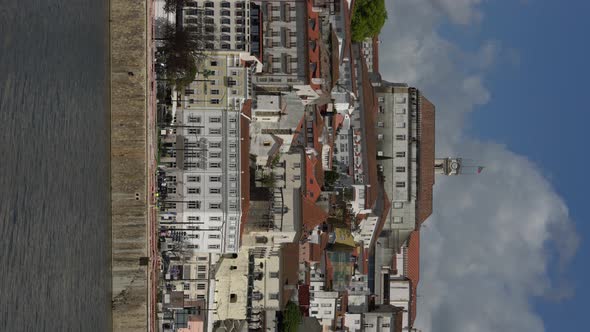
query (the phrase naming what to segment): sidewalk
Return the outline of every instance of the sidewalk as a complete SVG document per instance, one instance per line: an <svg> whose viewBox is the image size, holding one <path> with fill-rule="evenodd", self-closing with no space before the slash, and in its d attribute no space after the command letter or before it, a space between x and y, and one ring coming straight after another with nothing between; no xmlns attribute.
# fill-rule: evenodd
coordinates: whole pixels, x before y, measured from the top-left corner
<svg viewBox="0 0 590 332"><path fill-rule="evenodd" d="M155 176L156 168L157 138L156 123L157 115L155 69L154 63L155 51L155 47L153 39L155 27L155 0L146 0L147 8L147 33L146 37L147 49L147 63L146 67L147 75L148 92L147 105L147 162L148 164L146 172L148 184L148 199L147 212L149 224L149 233L148 237L150 254L148 281L148 331L158 331L156 324L159 265L159 257L157 245L157 211L155 204L156 181Z"/></svg>

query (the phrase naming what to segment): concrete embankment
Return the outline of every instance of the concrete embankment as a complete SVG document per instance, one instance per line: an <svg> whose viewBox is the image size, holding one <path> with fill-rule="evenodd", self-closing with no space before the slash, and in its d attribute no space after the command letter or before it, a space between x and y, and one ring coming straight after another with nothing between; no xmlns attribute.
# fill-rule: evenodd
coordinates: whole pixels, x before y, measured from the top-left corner
<svg viewBox="0 0 590 332"><path fill-rule="evenodd" d="M147 58L146 34L147 30L147 11L146 0L110 0L110 39L111 127L111 161L112 241L112 315L113 331L148 331L148 268L147 261L148 251L147 178L146 174L147 128L146 122L148 85L146 76Z"/></svg>

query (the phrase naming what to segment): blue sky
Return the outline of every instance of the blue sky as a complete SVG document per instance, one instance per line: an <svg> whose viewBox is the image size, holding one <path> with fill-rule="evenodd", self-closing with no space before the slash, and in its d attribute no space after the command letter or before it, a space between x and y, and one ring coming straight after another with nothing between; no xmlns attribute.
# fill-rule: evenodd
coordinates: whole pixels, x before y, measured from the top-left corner
<svg viewBox="0 0 590 332"><path fill-rule="evenodd" d="M389 19L382 32L381 70L385 79L408 82L418 87L437 107L437 154L442 155L460 155L479 160L488 168L482 176L457 179L437 179L435 191L435 210L422 233L422 273L419 293L418 326L427 331L560 331L584 324L584 300L589 291L584 285L590 274L583 261L590 251L584 240L589 232L588 213L583 200L589 177L582 172L590 160L585 150L586 121L590 118L584 99L588 85L590 50L585 33L590 30L590 23L581 15L590 12L590 2L525 0L517 1L446 0L387 0Z"/></svg>
<svg viewBox="0 0 590 332"><path fill-rule="evenodd" d="M585 99L588 95L590 71L590 46L587 33L590 29L590 22L583 16L590 11L590 1L533 1L522 3L515 1L490 2L481 7L485 16L477 33L466 33L458 29L449 29L447 36L465 45L472 45L482 38L493 38L514 49L518 57L518 64L512 65L507 61L495 68L486 81L492 96L488 104L482 106L472 117L471 135L504 143L512 150L529 158L544 172L559 195L563 197L570 210L570 216L583 239L590 231L587 221L590 216L588 212L585 192L589 183L586 171L590 158L587 147L590 115ZM580 327L586 319L585 299L590 295L584 281L590 279L590 266L584 262L590 253L587 243L582 242L568 273L568 279L573 283L575 295L571 298L560 301L537 299L535 303L545 322L547 331L561 331Z"/></svg>

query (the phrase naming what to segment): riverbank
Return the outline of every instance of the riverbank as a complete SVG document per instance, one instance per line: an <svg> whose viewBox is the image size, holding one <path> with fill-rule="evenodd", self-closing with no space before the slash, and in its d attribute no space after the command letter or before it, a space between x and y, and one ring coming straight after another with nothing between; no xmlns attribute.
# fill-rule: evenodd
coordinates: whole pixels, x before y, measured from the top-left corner
<svg viewBox="0 0 590 332"><path fill-rule="evenodd" d="M148 8L146 0L110 0L110 30L111 154L111 207L112 249L112 331L148 331L148 319L149 295L148 281L150 224L148 211L150 197L149 176L150 164L148 111L149 107L148 42Z"/></svg>

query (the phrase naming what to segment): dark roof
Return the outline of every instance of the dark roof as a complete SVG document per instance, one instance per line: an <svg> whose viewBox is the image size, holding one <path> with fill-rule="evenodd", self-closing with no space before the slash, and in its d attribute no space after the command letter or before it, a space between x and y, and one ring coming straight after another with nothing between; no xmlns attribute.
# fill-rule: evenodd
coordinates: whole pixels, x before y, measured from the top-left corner
<svg viewBox="0 0 590 332"><path fill-rule="evenodd" d="M249 165L250 161L249 154L250 143L249 130L250 121L244 116L240 116L240 132L241 136L240 147L240 153L241 173L240 179L241 185L241 204L242 214L240 226L240 238L243 233L248 218L248 214L250 203L250 176ZM249 99L244 102L242 109L242 113L248 117L251 117L251 112L252 100Z"/></svg>
<svg viewBox="0 0 590 332"><path fill-rule="evenodd" d="M423 96L420 96L419 123L419 131L420 135L418 139L419 148L418 155L418 163L419 167L417 188L416 213L416 229L419 229L421 225L432 213L434 176L435 142L435 106Z"/></svg>

